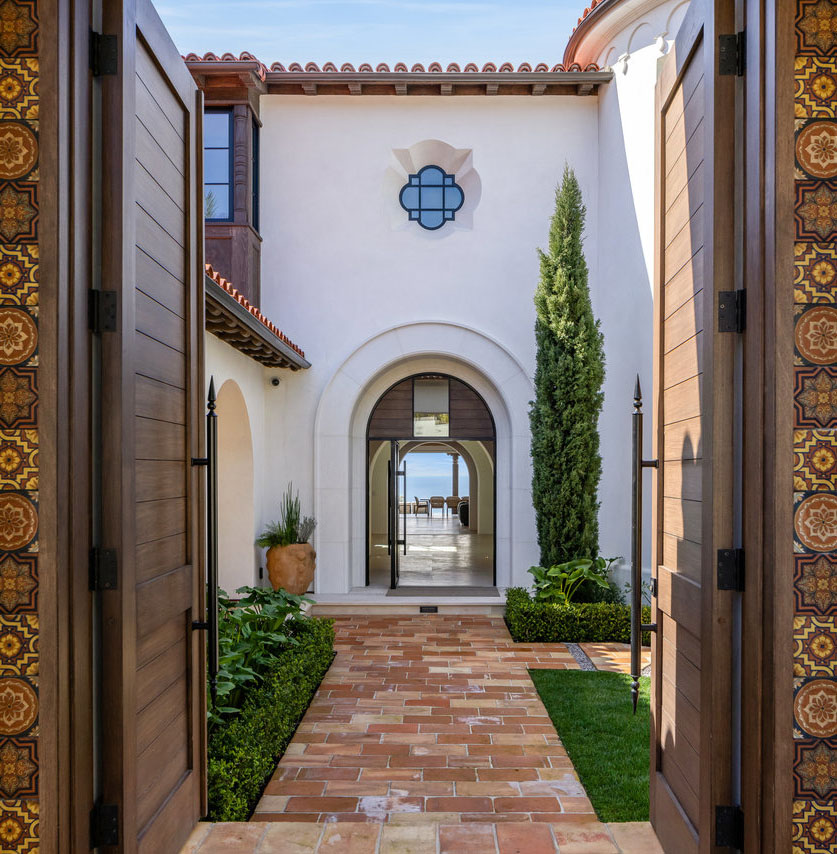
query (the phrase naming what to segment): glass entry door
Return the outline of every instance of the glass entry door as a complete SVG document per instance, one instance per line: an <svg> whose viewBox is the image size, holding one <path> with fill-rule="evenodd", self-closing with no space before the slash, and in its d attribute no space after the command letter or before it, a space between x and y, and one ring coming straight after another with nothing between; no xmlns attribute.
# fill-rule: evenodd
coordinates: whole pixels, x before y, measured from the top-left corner
<svg viewBox="0 0 837 854"><path fill-rule="evenodd" d="M399 562L401 554L406 554L407 547L406 540L406 517L407 507L406 484L406 459L400 462L400 442L394 439L390 444L390 458L388 468L388 550L390 558L391 574L391 589L397 589L399 580Z"/></svg>

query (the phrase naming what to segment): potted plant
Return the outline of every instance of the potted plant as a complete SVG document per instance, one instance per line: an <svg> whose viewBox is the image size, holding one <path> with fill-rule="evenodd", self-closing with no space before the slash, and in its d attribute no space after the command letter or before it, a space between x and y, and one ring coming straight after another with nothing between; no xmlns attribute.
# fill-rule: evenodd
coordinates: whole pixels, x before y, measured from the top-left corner
<svg viewBox="0 0 837 854"><path fill-rule="evenodd" d="M266 559L269 578L274 590L283 589L290 593L299 595L307 591L314 577L316 554L309 541L316 524L312 517L303 517L298 493L294 493L291 483L281 501L278 521L270 522L256 541L257 546L267 549Z"/></svg>

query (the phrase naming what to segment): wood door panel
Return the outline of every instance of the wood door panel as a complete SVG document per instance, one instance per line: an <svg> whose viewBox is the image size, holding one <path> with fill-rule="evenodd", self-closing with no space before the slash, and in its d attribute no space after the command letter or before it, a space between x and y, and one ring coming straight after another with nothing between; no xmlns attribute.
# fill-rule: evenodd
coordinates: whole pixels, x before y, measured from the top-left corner
<svg viewBox="0 0 837 854"><path fill-rule="evenodd" d="M139 333L137 337L138 374L150 379L155 379L179 389L185 389L186 385L187 364L182 354L146 335Z"/></svg>
<svg viewBox="0 0 837 854"><path fill-rule="evenodd" d="M146 824L169 796L171 792L189 770L189 753L188 748L189 736L187 715L183 712L167 726L161 729L157 737L146 750L138 755L137 767L138 791L138 821L141 827Z"/></svg>
<svg viewBox="0 0 837 854"><path fill-rule="evenodd" d="M673 498L663 500L663 530L677 537L697 544L701 544L702 528L702 515L703 509L702 502Z"/></svg>
<svg viewBox="0 0 837 854"><path fill-rule="evenodd" d="M146 706L137 713L137 745L138 753L142 754L153 742L158 736L161 731L183 712L183 707L186 700L184 693L185 686L182 680L176 679L156 696L153 703Z"/></svg>
<svg viewBox="0 0 837 854"><path fill-rule="evenodd" d="M700 416L702 411L702 395L703 375L700 374L664 390L663 397L663 404L666 414L666 425Z"/></svg>
<svg viewBox="0 0 837 854"><path fill-rule="evenodd" d="M705 152L705 135L702 123L689 140L687 146L678 151L672 148L667 149L667 160L671 165L665 180L666 199L675 199L687 185L690 179L703 164ZM670 240L665 240L667 246Z"/></svg>
<svg viewBox="0 0 837 854"><path fill-rule="evenodd" d="M171 565L184 565L186 558L186 538L181 534L176 534L171 536L149 542L138 546L136 555L137 573L137 583L140 584L168 571Z"/></svg>
<svg viewBox="0 0 837 854"><path fill-rule="evenodd" d="M701 578L702 564L702 551L700 545L694 543L663 531L662 536L663 542L662 549L663 565L672 572L684 575L693 580L697 581Z"/></svg>
<svg viewBox="0 0 837 854"><path fill-rule="evenodd" d="M675 235L679 233L688 222L693 219L695 215L704 203L704 191L705 175L702 161L696 168L689 179L688 184L672 202L670 207L666 213L666 231L669 236L668 246Z"/></svg>
<svg viewBox="0 0 837 854"><path fill-rule="evenodd" d="M181 161L179 165L175 163L154 135L138 116L137 127L137 142L136 157L137 161L169 195L182 211L186 209L185 180L182 158L177 158L177 152L174 156Z"/></svg>
<svg viewBox="0 0 837 854"><path fill-rule="evenodd" d="M186 496L185 472L185 464L182 460L174 461L163 461L138 459L136 468L137 500L142 501L170 498L180 498Z"/></svg>
<svg viewBox="0 0 837 854"><path fill-rule="evenodd" d="M184 614L190 609L191 604L192 578L191 567L187 566L168 572L137 586L137 621L139 637L151 633L167 622L185 620Z"/></svg>
<svg viewBox="0 0 837 854"><path fill-rule="evenodd" d="M666 427L662 459L666 462L670 462L683 468L702 458L702 422L700 416L680 421ZM687 497L686 493L679 491L683 489L682 484L678 483L672 485L673 495ZM701 491L698 484L698 499Z"/></svg>
<svg viewBox="0 0 837 854"><path fill-rule="evenodd" d="M135 414L149 418L153 418L178 424L185 424L187 399L184 391L141 375L136 378L136 393Z"/></svg>
<svg viewBox="0 0 837 854"><path fill-rule="evenodd" d="M693 336L665 354L663 369L665 388L670 388L686 380L702 373L704 340L702 331Z"/></svg>
<svg viewBox="0 0 837 854"><path fill-rule="evenodd" d="M698 290L693 297L687 300L674 312L666 320L664 350L666 354L674 350L703 330L704 298L702 290ZM672 384L666 378L667 388ZM696 369L690 376L700 372Z"/></svg>
<svg viewBox="0 0 837 854"><path fill-rule="evenodd" d="M203 292L200 98L190 75L149 0L104 5L104 30L121 33L119 71L103 80L103 124L109 131L103 166L105 196L114 202L103 223L103 240L112 269L105 271L105 280L120 288L121 336L107 342L103 396L114 405L119 432L103 464L105 480L122 484L111 503L115 524L109 540L120 546L122 576L110 619L105 620L104 648L120 651L106 659L105 747L106 798L120 806L120 852L178 852L204 808L205 716L202 634L192 630L192 621L202 619L204 606L201 470L190 466L191 457L203 457Z"/></svg>
<svg viewBox="0 0 837 854"><path fill-rule="evenodd" d="M661 682L661 708L670 725L675 727L678 737L689 743L690 747L697 755L700 751L700 713L668 677L664 677Z"/></svg>
<svg viewBox="0 0 837 854"><path fill-rule="evenodd" d="M185 499L179 498L141 502L137 504L136 520L137 538L137 544L145 543L185 532L187 524L187 503Z"/></svg>
<svg viewBox="0 0 837 854"><path fill-rule="evenodd" d="M730 288L729 256L733 181L718 179L718 162L729 163L732 144L724 138L732 123L720 123L714 107L719 89L716 60L718 0L692 0L670 52L660 64L657 88L656 158L654 420L656 457L662 461L654 476L652 565L657 581L652 649L651 820L666 854L709 854L718 850L714 845L714 805L725 801L731 765L728 753L730 665L720 649L728 621L708 617L714 605L714 562L730 517L729 463L718 425L724 428L730 382L728 352L719 347L714 312L717 290ZM734 95L732 84L726 80L723 97Z"/></svg>
<svg viewBox="0 0 837 854"><path fill-rule="evenodd" d="M701 246L684 266L669 276L665 285L664 300L664 306L667 318L702 289L704 273L704 251Z"/></svg>
<svg viewBox="0 0 837 854"><path fill-rule="evenodd" d="M143 417L136 417L135 427L136 443L136 460L184 460L186 456L186 443L187 437L185 425Z"/></svg>
<svg viewBox="0 0 837 854"><path fill-rule="evenodd" d="M174 642L153 658L138 668L136 673L137 693L136 713L140 712L154 702L166 688L176 681L182 680L187 672L187 642L181 631ZM165 626L158 629L162 639L169 640L172 632Z"/></svg>
<svg viewBox="0 0 837 854"><path fill-rule="evenodd" d="M165 304L170 311L178 316L185 317L187 293L182 282L141 248L137 246L135 254L136 281L138 289L153 299Z"/></svg>

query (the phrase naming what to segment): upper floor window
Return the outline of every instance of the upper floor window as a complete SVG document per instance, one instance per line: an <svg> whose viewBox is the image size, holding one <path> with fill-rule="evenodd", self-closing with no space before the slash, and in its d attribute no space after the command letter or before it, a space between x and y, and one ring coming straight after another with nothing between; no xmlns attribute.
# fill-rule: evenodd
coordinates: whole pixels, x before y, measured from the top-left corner
<svg viewBox="0 0 837 854"><path fill-rule="evenodd" d="M455 214L464 204L464 194L460 186L455 181L455 176L434 165L429 165L420 169L418 173L409 176L408 183L402 187L399 198L402 206L409 214L409 219L417 222L425 229L434 230L442 227L447 221L455 219Z"/></svg>
<svg viewBox="0 0 837 854"><path fill-rule="evenodd" d="M212 110L205 111L204 120L204 181L205 219L215 221L228 221L232 219L232 111L228 109Z"/></svg>
<svg viewBox="0 0 837 854"><path fill-rule="evenodd" d="M252 141L251 154L252 158L251 167L251 177L252 183L251 194L252 208L252 223L253 229L258 233L260 229L259 222L259 183L260 179L259 170L259 127L255 120L252 126Z"/></svg>

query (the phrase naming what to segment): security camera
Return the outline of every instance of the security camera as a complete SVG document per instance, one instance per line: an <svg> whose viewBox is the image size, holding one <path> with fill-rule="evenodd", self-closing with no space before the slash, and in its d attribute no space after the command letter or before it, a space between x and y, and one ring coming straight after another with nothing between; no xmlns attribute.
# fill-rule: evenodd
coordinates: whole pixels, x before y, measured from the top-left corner
<svg viewBox="0 0 837 854"><path fill-rule="evenodd" d="M281 381L279 377L272 377L270 381L272 386L277 387L280 385Z"/></svg>

